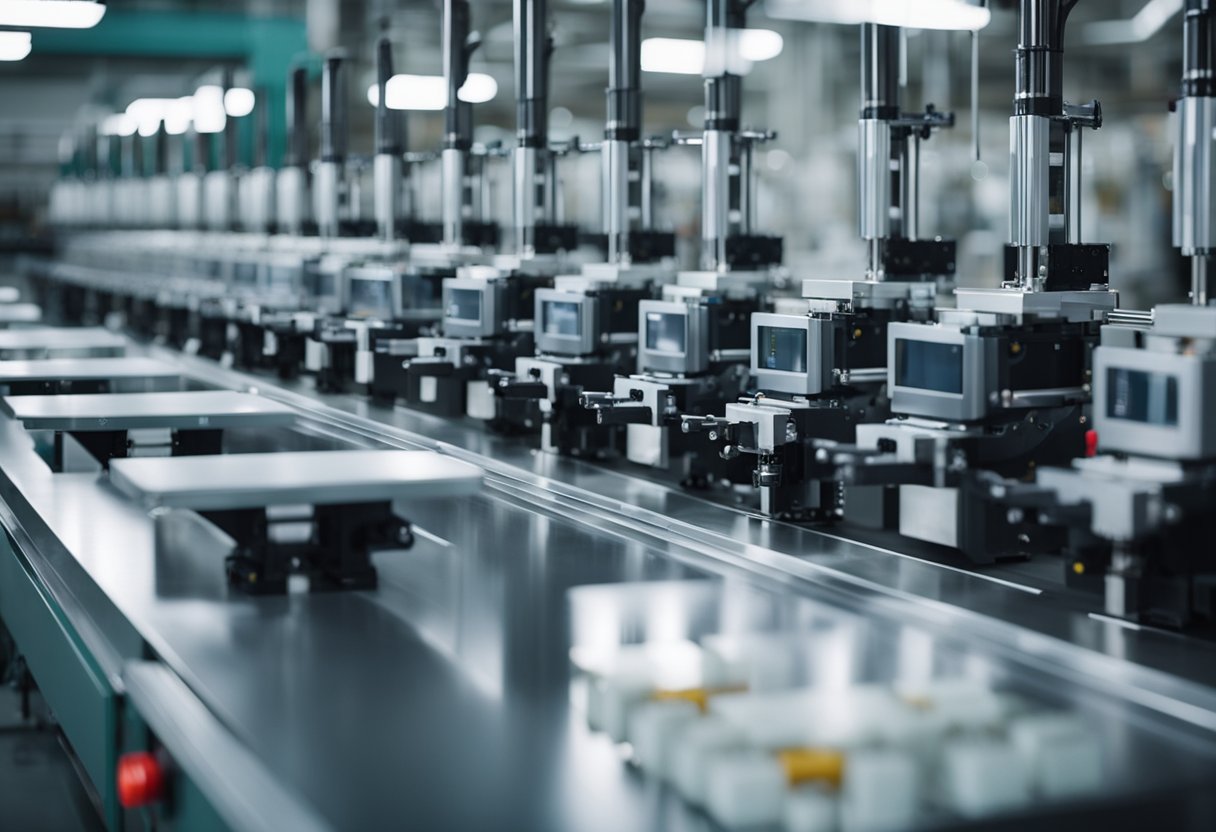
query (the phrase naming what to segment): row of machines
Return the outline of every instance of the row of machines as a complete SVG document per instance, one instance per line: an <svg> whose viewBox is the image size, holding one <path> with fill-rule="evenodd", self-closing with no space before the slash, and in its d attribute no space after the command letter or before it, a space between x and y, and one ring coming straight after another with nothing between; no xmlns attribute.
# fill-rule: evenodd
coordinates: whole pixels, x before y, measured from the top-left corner
<svg viewBox="0 0 1216 832"><path fill-rule="evenodd" d="M1010 209L1004 280L998 288L973 288L955 274L955 244L924 233L919 218L920 145L955 119L930 105L911 112L900 83L900 29L862 24L858 200L867 256L856 277L794 274L782 266L782 241L758 230L755 152L776 135L744 126L739 41L753 1L706 0L704 128L698 134L653 138L643 133L640 57L643 1L614 0L605 135L594 146L548 140L550 25L545 0L515 0L517 142L508 152L473 144L473 108L459 96L478 40L465 0L444 0L442 35L447 98L443 147L426 162L406 151L402 116L386 106L393 54L386 39L377 44L378 87L371 224L360 222L363 190L347 152L344 55L331 53L322 63L321 153L309 163L306 70L291 74L289 161L282 169L196 169L166 176L160 134L155 177L111 176L98 161L99 140L87 136L51 204L64 233L62 254L39 269L44 304L72 323L120 322L135 333L252 371L312 376L318 392L357 392L450 419L470 420L550 452L600 459L701 490L745 494L766 517L880 530L895 540L948 548L976 566L1027 556L1059 556L1068 584L1101 594L1110 614L1182 627L1210 620L1214 567L1204 540L1216 444L1206 424L1216 318L1207 303L1207 265L1216 235L1211 207L1214 98L1211 0L1187 0L1184 28L1185 75L1175 117L1174 242L1195 263L1191 303L1123 311L1110 285L1109 246L1082 240L1082 136L1102 126L1101 104L1064 101L1064 25L1079 0L1021 0L1010 133ZM683 145L700 146L702 187L699 268L681 269L654 210L655 160ZM602 225L590 234L564 221L561 161L592 150L602 157ZM114 231L105 222L140 189L174 192L173 230ZM411 167L438 163L442 222L432 228L411 213ZM513 194L510 219L491 217L483 194L495 165L506 165Z"/></svg>

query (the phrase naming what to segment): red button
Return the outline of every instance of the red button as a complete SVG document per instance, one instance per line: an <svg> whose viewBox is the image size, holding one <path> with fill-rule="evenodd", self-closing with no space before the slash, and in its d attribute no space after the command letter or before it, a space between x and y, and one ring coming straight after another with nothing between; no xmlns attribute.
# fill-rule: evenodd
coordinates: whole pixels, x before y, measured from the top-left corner
<svg viewBox="0 0 1216 832"><path fill-rule="evenodd" d="M123 755L119 758L117 772L117 786L119 799L122 806L130 809L149 805L162 799L164 788L164 778L161 764L152 753L144 752L134 752Z"/></svg>
<svg viewBox="0 0 1216 832"><path fill-rule="evenodd" d="M1091 429L1086 432L1085 437L1085 453L1086 457L1093 457L1097 454L1098 444L1098 436L1097 431Z"/></svg>

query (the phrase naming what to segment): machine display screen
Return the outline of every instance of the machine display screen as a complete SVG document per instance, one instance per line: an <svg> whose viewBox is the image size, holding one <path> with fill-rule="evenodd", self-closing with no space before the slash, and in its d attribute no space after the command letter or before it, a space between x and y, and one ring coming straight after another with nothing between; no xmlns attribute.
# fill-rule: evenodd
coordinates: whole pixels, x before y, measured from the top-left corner
<svg viewBox="0 0 1216 832"><path fill-rule="evenodd" d="M807 373L807 330L800 328L759 326L758 331L758 368L786 372Z"/></svg>
<svg viewBox="0 0 1216 832"><path fill-rule="evenodd" d="M547 335L573 337L580 337L581 331L580 304L575 302L557 301L545 301L542 306L542 332Z"/></svg>
<svg viewBox="0 0 1216 832"><path fill-rule="evenodd" d="M647 312L646 317L645 339L647 350L657 352L681 355L687 351L687 316L675 313Z"/></svg>
<svg viewBox="0 0 1216 832"><path fill-rule="evenodd" d="M1178 426L1179 402L1178 380L1175 376L1138 370L1109 367L1107 371L1107 416L1153 425L1166 426Z"/></svg>
<svg viewBox="0 0 1216 832"><path fill-rule="evenodd" d="M481 318L482 293L475 289L450 289L446 313L447 317L455 320L479 322Z"/></svg>
<svg viewBox="0 0 1216 832"><path fill-rule="evenodd" d="M349 299L347 313L353 318L392 318L392 299L391 284L384 280L364 280L352 279L349 284Z"/></svg>
<svg viewBox="0 0 1216 832"><path fill-rule="evenodd" d="M962 344L955 344L903 339L897 339L895 360L896 376L896 386L954 394L963 394L963 366L964 352Z"/></svg>

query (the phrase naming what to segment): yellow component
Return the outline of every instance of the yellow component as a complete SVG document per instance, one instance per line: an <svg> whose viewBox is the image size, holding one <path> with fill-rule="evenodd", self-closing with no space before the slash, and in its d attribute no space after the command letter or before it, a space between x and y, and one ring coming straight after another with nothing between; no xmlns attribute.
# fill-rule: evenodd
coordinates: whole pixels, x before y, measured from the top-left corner
<svg viewBox="0 0 1216 832"><path fill-rule="evenodd" d="M1011 353L1015 354L1015 355L1020 353L1022 349L1022 345L1018 342L1014 341L1016 342L1011 343L1010 348Z"/></svg>
<svg viewBox="0 0 1216 832"><path fill-rule="evenodd" d="M715 695L727 693L733 693L746 691L746 686L740 686L709 688L704 687L685 689L659 689L652 692L650 699L657 701L688 701L694 703L702 714L707 711L710 698Z"/></svg>
<svg viewBox="0 0 1216 832"><path fill-rule="evenodd" d="M1073 572L1077 575L1083 575L1085 571L1085 567L1083 562L1077 561L1072 564L1072 568Z"/></svg>
<svg viewBox="0 0 1216 832"><path fill-rule="evenodd" d="M935 707L933 701L928 697L923 695L901 696L902 701L907 705L912 708L923 711L931 710Z"/></svg>
<svg viewBox="0 0 1216 832"><path fill-rule="evenodd" d="M814 748L791 748L782 750L777 753L778 760L785 772L788 782L792 786L812 781L824 781L835 787L839 786L842 779L845 761L843 752L834 749Z"/></svg>
<svg viewBox="0 0 1216 832"><path fill-rule="evenodd" d="M856 327L853 332L853 339L857 339L861 338L863 334L863 330L859 327Z"/></svg>

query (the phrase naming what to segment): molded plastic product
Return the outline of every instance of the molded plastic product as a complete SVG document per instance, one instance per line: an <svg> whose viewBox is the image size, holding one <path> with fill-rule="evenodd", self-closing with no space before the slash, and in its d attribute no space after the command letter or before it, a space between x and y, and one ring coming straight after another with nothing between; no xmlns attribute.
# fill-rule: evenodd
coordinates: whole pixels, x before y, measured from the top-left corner
<svg viewBox="0 0 1216 832"><path fill-rule="evenodd" d="M967 738L948 743L943 750L941 780L943 802L946 807L967 818L978 818L1025 805L1030 799L1029 779L1023 757L1011 743L998 740Z"/></svg>
<svg viewBox="0 0 1216 832"><path fill-rule="evenodd" d="M661 780L669 780L673 775L674 750L680 733L700 717L700 710L693 702L685 700L648 701L637 706L630 715L629 734L633 747L637 764L650 775Z"/></svg>
<svg viewBox="0 0 1216 832"><path fill-rule="evenodd" d="M719 717L707 716L685 726L676 738L670 761L670 774L675 787L685 800L697 807L705 804L707 790L707 760L720 753L737 751L743 748L745 739L743 731L735 725Z"/></svg>
<svg viewBox="0 0 1216 832"><path fill-rule="evenodd" d="M841 829L845 832L874 832L912 828L919 812L921 787L915 757L905 752L891 750L855 751L847 760L840 805Z"/></svg>
<svg viewBox="0 0 1216 832"><path fill-rule="evenodd" d="M725 754L711 760L708 767L706 809L717 821L728 827L743 827L777 823L781 818L786 798L787 782L785 773L778 761L771 754L760 752L739 752Z"/></svg>

